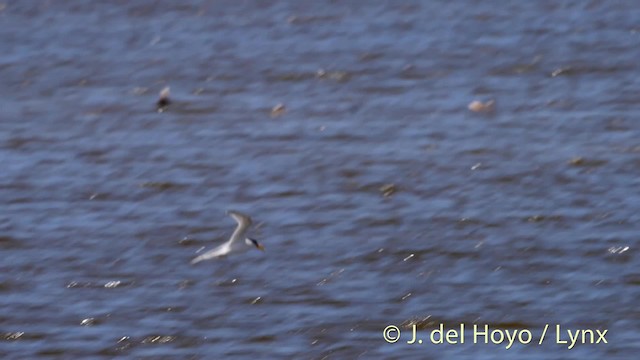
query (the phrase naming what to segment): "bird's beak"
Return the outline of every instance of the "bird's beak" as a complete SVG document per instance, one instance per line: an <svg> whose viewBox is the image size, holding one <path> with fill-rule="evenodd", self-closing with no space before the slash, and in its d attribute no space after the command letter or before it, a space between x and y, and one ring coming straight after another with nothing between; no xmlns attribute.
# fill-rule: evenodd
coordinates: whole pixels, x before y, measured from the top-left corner
<svg viewBox="0 0 640 360"><path fill-rule="evenodd" d="M261 244L258 244L257 247L258 249L264 252L265 251L265 247Z"/></svg>

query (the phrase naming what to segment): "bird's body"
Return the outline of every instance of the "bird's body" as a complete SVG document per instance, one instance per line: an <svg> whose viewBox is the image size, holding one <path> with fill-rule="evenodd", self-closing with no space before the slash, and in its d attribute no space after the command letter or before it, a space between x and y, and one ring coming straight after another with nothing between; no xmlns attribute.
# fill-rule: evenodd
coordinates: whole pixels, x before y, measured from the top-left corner
<svg viewBox="0 0 640 360"><path fill-rule="evenodd" d="M260 250L264 250L264 248L257 240L250 238L244 238L244 235L252 223L251 217L236 211L228 211L227 213L237 222L237 226L229 240L223 244L194 258L191 262L193 264L206 260L218 258L233 253L239 253L244 252L254 247L258 248Z"/></svg>

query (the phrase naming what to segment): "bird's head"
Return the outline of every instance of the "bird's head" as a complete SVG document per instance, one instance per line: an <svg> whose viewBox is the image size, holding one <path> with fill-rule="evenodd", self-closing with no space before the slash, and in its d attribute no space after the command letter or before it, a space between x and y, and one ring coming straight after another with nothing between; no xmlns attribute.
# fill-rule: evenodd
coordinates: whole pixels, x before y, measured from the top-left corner
<svg viewBox="0 0 640 360"><path fill-rule="evenodd" d="M247 244L255 246L258 249L262 251L265 251L265 249L263 245L255 239L251 238L246 238L246 242Z"/></svg>

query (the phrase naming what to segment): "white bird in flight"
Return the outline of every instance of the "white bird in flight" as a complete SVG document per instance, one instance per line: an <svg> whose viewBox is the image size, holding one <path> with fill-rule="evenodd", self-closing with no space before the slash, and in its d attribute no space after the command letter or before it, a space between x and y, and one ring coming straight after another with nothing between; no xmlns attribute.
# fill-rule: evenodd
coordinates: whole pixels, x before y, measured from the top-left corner
<svg viewBox="0 0 640 360"><path fill-rule="evenodd" d="M239 212L230 210L226 213L235 219L238 224L231 237L228 241L221 245L194 258L190 263L193 264L206 260L217 258L233 253L238 253L246 251L254 247L264 252L264 246L256 240L252 238L244 238L244 235L252 223L252 221L250 217Z"/></svg>

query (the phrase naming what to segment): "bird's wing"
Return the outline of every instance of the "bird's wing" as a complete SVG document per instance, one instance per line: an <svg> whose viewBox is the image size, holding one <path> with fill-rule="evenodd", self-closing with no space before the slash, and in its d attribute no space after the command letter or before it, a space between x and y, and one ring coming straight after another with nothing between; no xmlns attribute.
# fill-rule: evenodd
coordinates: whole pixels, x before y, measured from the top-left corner
<svg viewBox="0 0 640 360"><path fill-rule="evenodd" d="M228 253L228 244L224 244L219 246L198 256L191 261L191 265L197 263L201 261L217 258L224 255Z"/></svg>
<svg viewBox="0 0 640 360"><path fill-rule="evenodd" d="M253 223L249 216L236 211L231 210L227 212L238 224L231 237L229 241L229 244L236 242L242 239L244 234L249 227Z"/></svg>

